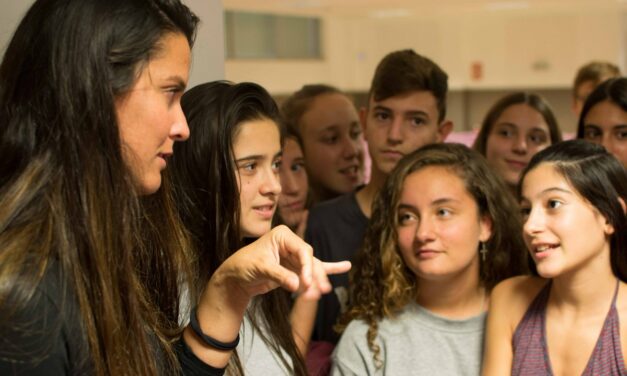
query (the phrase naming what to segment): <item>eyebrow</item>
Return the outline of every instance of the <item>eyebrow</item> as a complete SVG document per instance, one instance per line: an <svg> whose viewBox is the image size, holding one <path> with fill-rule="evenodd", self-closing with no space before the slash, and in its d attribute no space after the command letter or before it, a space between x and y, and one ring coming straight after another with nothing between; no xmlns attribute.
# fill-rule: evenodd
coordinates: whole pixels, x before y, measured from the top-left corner
<svg viewBox="0 0 627 376"><path fill-rule="evenodd" d="M548 193L555 192L566 193L564 194L574 195L572 194L574 193L569 190L563 188L556 187L552 187L545 189L538 194L539 197ZM526 196L522 195L521 198L522 200L531 201Z"/></svg>
<svg viewBox="0 0 627 376"><path fill-rule="evenodd" d="M591 123L589 124L584 124L584 128L595 128L600 130L603 128L600 126L595 124L591 124ZM611 127L611 130L619 129L623 128L627 128L627 124L616 124Z"/></svg>
<svg viewBox="0 0 627 376"><path fill-rule="evenodd" d="M235 160L236 163L247 161L261 160L265 159L265 155L250 155ZM273 159L275 159L282 156L282 151L277 152L272 158Z"/></svg>
<svg viewBox="0 0 627 376"><path fill-rule="evenodd" d="M164 81L174 83L175 87L179 88L179 89L183 90L186 88L187 84L184 79L181 76L175 75L171 76L169 76L164 79Z"/></svg>
<svg viewBox="0 0 627 376"><path fill-rule="evenodd" d="M443 198L435 200L431 204L431 206L439 205L454 202L459 202L459 200L454 198Z"/></svg>
<svg viewBox="0 0 627 376"><path fill-rule="evenodd" d="M584 128L590 128L601 129L600 126L593 124L584 124Z"/></svg>
<svg viewBox="0 0 627 376"><path fill-rule="evenodd" d="M404 116L410 115L421 115L426 117L429 118L429 114L424 111L420 110L411 110L402 112ZM376 111L376 110L388 112L394 112L393 110L389 108L382 105L375 105L372 109Z"/></svg>
<svg viewBox="0 0 627 376"><path fill-rule="evenodd" d="M563 188L557 187L551 187L542 191L541 194L543 194L553 192L555 191L570 194L572 194L573 193L569 190Z"/></svg>
<svg viewBox="0 0 627 376"><path fill-rule="evenodd" d="M338 131L340 126L336 124L332 124L320 130L319 131L318 133L323 133L327 132Z"/></svg>
<svg viewBox="0 0 627 376"><path fill-rule="evenodd" d="M514 123L508 122L498 122L500 123L496 123L495 126L505 126L518 128L518 125ZM545 133L549 130L535 126L531 128L531 131L540 131Z"/></svg>
<svg viewBox="0 0 627 376"><path fill-rule="evenodd" d="M459 202L459 200L454 198L443 198L432 201L429 206L435 206L449 203L454 202ZM415 210L416 208L412 205L403 203L399 203L399 209L411 209Z"/></svg>

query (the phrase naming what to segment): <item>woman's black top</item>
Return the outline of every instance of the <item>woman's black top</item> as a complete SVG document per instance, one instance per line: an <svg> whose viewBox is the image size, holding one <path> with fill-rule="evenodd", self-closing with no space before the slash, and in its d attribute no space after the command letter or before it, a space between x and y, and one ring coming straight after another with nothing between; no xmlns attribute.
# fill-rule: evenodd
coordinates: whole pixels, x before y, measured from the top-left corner
<svg viewBox="0 0 627 376"><path fill-rule="evenodd" d="M0 322L0 375L88 375L93 373L90 361L90 354L85 335L82 329L78 305L74 296L63 284L57 268L51 266L25 309L12 313L10 322ZM181 337L174 345L174 350L179 360L183 375L201 375L220 376L224 374L224 370L209 366L196 357ZM11 307L0 307L0 317L4 318Z"/></svg>

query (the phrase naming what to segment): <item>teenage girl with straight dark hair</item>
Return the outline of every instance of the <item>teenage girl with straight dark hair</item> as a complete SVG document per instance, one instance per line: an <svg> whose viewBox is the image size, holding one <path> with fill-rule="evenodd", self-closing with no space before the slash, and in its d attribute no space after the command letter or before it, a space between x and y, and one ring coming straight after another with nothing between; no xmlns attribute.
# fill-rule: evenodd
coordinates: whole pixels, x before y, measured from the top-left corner
<svg viewBox="0 0 627 376"><path fill-rule="evenodd" d="M597 86L587 98L582 108L577 130L577 138L585 140L602 145L611 153L627 168L627 77L611 78Z"/></svg>
<svg viewBox="0 0 627 376"><path fill-rule="evenodd" d="M522 175L519 191L522 212L525 218L523 234L532 262L532 276L515 277L502 282L493 289L488 317L483 374L488 375L626 375L623 351L627 346L627 288L627 172L617 160L601 146L581 140L572 140L556 144L536 154Z"/></svg>
<svg viewBox="0 0 627 376"><path fill-rule="evenodd" d="M176 145L171 173L180 215L191 234L199 255L201 275L197 285L202 290L213 272L236 250L252 238L258 238L270 230L281 189L278 174L280 160L282 131L279 125L278 108L269 93L258 85L251 83L232 84L223 80L196 86L185 93L181 102L194 138ZM234 360L235 369L271 374L283 373L305 375L304 362L296 347L289 322L289 297L283 290L275 290L254 300L248 310L240 334L243 344L238 347L238 361Z"/></svg>

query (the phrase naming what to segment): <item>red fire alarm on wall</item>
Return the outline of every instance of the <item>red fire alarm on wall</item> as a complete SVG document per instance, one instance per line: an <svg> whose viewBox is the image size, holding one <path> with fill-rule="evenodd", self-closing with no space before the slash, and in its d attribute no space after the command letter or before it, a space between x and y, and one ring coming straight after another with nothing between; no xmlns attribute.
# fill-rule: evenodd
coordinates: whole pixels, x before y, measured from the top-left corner
<svg viewBox="0 0 627 376"><path fill-rule="evenodd" d="M479 61L476 61L471 63L470 75L472 80L475 81L480 81L483 77L483 63Z"/></svg>

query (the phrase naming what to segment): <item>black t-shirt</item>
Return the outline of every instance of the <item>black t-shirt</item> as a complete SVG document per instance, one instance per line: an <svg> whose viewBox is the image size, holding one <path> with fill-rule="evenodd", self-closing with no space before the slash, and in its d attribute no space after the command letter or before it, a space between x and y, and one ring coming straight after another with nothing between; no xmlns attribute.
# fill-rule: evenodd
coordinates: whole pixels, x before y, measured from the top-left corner
<svg viewBox="0 0 627 376"><path fill-rule="evenodd" d="M93 373L88 344L81 323L80 314L75 296L63 281L54 262L45 275L26 307L12 316L11 322L0 323L0 375L88 375ZM196 357L181 338L174 345L174 350L179 360L183 375L201 375L220 376L224 374L224 369L217 369L206 364ZM8 306L0 308L4 315Z"/></svg>
<svg viewBox="0 0 627 376"><path fill-rule="evenodd" d="M310 210L305 236L305 240L312 246L316 257L325 262L334 262L346 260L352 261L357 251L361 248L369 220L361 210L357 202L355 193L350 193L319 204ZM333 289L332 293L323 295L319 302L314 328L311 339L337 343L339 336L333 329L347 301L349 280L347 272L342 274L329 276Z"/></svg>

